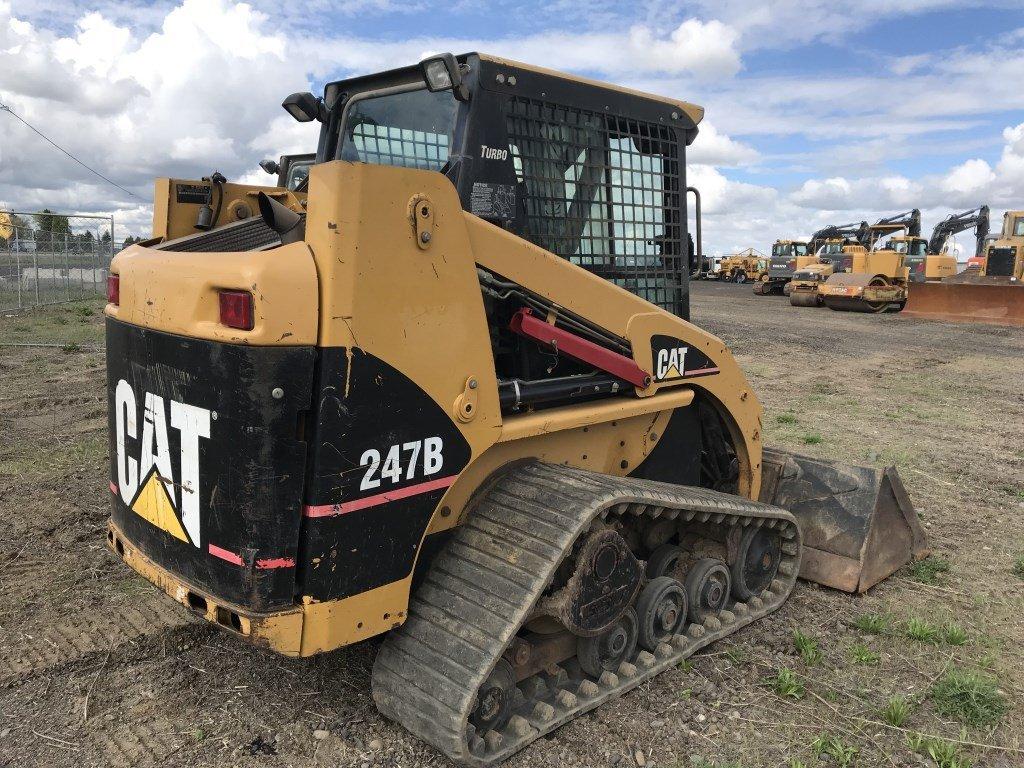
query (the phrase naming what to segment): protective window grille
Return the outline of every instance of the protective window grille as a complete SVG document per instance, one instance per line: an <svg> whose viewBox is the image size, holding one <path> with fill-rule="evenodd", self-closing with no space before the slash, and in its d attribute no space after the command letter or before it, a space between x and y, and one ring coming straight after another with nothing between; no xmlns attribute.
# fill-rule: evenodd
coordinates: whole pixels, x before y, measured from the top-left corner
<svg viewBox="0 0 1024 768"><path fill-rule="evenodd" d="M686 262L681 226L682 208L678 142L674 131L666 126L528 99L510 99L507 126L510 148L519 181L525 190L526 236L531 241L615 283L665 309L679 313L683 296Z"/></svg>
<svg viewBox="0 0 1024 768"><path fill-rule="evenodd" d="M449 158L449 135L367 123L360 123L353 133L353 143L359 155L359 159L364 162L436 171L440 171Z"/></svg>

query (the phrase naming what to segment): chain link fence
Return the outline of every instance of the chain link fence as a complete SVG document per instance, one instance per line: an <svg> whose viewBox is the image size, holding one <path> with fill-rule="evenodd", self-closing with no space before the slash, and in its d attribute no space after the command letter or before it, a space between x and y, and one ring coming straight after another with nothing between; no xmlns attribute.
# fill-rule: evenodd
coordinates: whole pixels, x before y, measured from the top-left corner
<svg viewBox="0 0 1024 768"><path fill-rule="evenodd" d="M36 213L0 211L0 311L15 311L36 307L104 296L110 260L124 245L113 238L113 217L61 214L47 211Z"/></svg>

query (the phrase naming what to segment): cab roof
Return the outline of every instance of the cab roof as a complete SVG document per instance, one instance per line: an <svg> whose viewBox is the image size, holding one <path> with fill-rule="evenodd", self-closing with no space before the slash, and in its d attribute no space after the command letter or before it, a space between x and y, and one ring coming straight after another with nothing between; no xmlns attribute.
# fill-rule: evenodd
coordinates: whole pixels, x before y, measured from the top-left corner
<svg viewBox="0 0 1024 768"><path fill-rule="evenodd" d="M513 67L517 69L524 70L551 77L557 77L562 79L597 87L661 103L677 109L688 117L694 125L699 124L704 115L704 108L700 106L685 101L625 87L619 85L556 70L548 69L506 58L484 53L477 53L480 60L499 66Z"/></svg>

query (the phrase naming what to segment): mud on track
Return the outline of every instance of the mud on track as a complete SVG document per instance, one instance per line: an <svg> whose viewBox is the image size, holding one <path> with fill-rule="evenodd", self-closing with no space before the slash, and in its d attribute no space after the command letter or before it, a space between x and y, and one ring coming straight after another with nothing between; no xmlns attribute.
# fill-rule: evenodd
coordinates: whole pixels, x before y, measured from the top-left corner
<svg viewBox="0 0 1024 768"><path fill-rule="evenodd" d="M783 610L621 699L559 730L511 760L511 766L711 765L780 766L795 758L816 765L812 742L824 733L859 751L856 766L927 765L906 746L906 734L881 724L878 711L894 694L913 702L904 728L959 740L962 723L936 712L928 690L948 669L970 669L994 676L1012 708L993 729L967 728L966 741L1004 749L960 745L977 766L1023 766L1024 684L1024 581L1011 572L1024 547L1024 395L1024 335L1019 330L793 308L782 297L757 297L744 285L695 284L692 317L731 345L767 409L764 428L768 441L810 454L877 465L896 462L925 522L938 558L949 566L929 585L901 575L856 599L801 583ZM0 348L0 682L0 766L283 766L444 765L443 760L378 715L369 696L369 673L378 644L373 642L310 660L288 660L246 646L204 623L193 620L108 555L104 545L107 498L106 400L102 353L58 348ZM0 319L0 340L72 339L83 346L102 342L98 305L50 309L46 315ZM965 645L912 641L903 629L912 617L941 626L952 621L969 634ZM779 699L762 681L783 667L797 674L808 690L802 699ZM822 659L809 665L793 649L794 628L817 640ZM866 612L887 617L886 633L870 636L850 624ZM850 654L860 643L879 655L875 663L856 663Z"/></svg>

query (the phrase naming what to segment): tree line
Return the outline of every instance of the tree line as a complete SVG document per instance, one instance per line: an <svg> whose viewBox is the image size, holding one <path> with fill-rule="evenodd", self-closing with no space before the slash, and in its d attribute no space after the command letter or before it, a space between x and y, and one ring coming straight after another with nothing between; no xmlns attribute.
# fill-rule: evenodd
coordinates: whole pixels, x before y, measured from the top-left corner
<svg viewBox="0 0 1024 768"><path fill-rule="evenodd" d="M31 238L35 241L37 249L44 250L56 249L61 250L68 249L84 252L105 251L110 249L111 233L108 228L97 235L89 229L75 233L72 228L69 215L55 213L45 208L40 211L27 217L8 213L8 217L17 237L23 240ZM120 244L120 250L143 239L129 234ZM13 240L16 235L12 234L7 240Z"/></svg>

